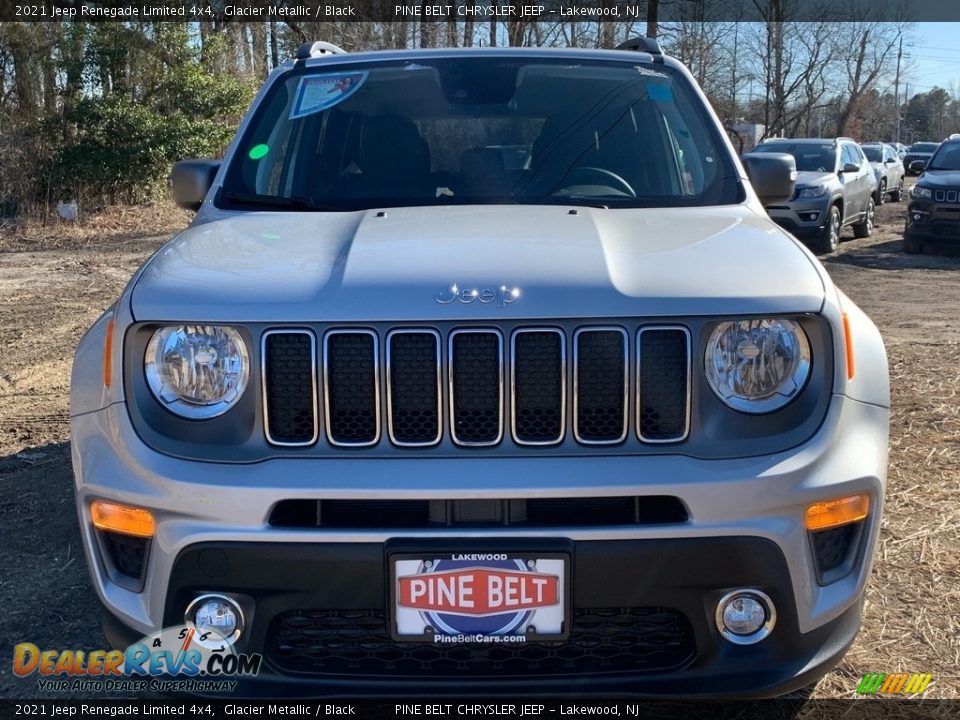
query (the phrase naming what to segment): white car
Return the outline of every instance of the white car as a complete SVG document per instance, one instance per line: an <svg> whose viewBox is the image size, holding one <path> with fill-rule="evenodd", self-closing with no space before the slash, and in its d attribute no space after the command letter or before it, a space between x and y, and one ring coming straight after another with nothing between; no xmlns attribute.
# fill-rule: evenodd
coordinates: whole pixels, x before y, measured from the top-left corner
<svg viewBox="0 0 960 720"><path fill-rule="evenodd" d="M241 689L287 696L363 693L716 696L774 696L814 682L838 662L856 635L881 518L887 462L889 390L885 350L876 327L836 286L809 250L770 220L763 205L793 195L795 164L777 152L738 160L714 112L686 68L644 38L615 50L496 48L345 53L325 44L309 45L269 76L223 160L182 162L173 171L173 193L197 218L142 266L117 301L81 340L72 368L71 421L76 502L92 584L105 608L105 630L114 647L183 624L234 652L265 659L259 676L243 678Z"/></svg>

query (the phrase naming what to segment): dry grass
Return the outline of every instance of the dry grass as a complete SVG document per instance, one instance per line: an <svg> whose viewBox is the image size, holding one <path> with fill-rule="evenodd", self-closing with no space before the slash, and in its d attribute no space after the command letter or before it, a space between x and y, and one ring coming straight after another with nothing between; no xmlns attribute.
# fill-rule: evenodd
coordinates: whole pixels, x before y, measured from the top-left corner
<svg viewBox="0 0 960 720"><path fill-rule="evenodd" d="M960 700L960 482L960 343L952 342L937 345L895 344L889 347L892 401L889 471L883 524L866 603L864 621L858 640L838 668L821 682L815 694L818 698L850 697L865 672L931 672L935 679L924 696L931 698ZM944 712L958 710L943 705Z"/></svg>
<svg viewBox="0 0 960 720"><path fill-rule="evenodd" d="M9 220L0 220L0 251L15 252L80 248L96 245L112 239L141 237L172 234L186 227L191 220L192 214L178 207L172 201L166 200L148 205L128 206L106 206L89 215L85 214L75 221L63 221L53 212L52 217Z"/></svg>

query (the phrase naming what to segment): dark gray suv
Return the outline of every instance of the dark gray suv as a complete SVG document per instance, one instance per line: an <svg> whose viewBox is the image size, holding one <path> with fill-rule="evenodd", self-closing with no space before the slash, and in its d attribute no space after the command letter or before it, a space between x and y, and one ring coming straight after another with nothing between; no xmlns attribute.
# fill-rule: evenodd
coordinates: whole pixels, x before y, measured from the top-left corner
<svg viewBox="0 0 960 720"><path fill-rule="evenodd" d="M800 239L809 242L817 251L827 253L835 251L838 246L842 227L852 224L856 237L867 237L873 233L875 196L877 181L870 163L857 143L849 138L831 139L770 139L755 148L752 153L786 153L795 157L797 172L796 188L792 199L786 203L766 206L766 210L772 219Z"/></svg>

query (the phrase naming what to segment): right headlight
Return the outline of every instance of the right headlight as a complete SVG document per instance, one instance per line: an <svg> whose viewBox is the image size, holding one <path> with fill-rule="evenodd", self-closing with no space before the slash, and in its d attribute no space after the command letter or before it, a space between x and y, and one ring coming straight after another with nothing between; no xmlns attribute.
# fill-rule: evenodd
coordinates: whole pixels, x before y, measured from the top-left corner
<svg viewBox="0 0 960 720"><path fill-rule="evenodd" d="M241 335L234 328L223 326L183 325L162 327L155 332L147 347L145 359L145 373L149 388L162 405L172 412L185 418L202 420L219 416L231 408L242 396L249 379L249 361L247 348Z"/></svg>
<svg viewBox="0 0 960 720"><path fill-rule="evenodd" d="M802 328L796 322L786 319L769 318L733 321L720 323L711 334L705 353L705 368L708 384L721 401L737 411L756 414L772 412L785 406L800 393L810 375L811 355L809 342Z"/></svg>

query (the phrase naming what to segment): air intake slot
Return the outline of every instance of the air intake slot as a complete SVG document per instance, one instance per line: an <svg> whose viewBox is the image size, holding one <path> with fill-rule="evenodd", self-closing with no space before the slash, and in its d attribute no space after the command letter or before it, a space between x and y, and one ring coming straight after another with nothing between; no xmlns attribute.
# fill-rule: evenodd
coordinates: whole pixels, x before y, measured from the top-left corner
<svg viewBox="0 0 960 720"><path fill-rule="evenodd" d="M450 366L452 437L457 444L468 446L489 446L499 444L503 434L503 356L502 337L497 330L455 330L450 335Z"/></svg>
<svg viewBox="0 0 960 720"><path fill-rule="evenodd" d="M264 410L267 440L272 444L283 446L307 446L315 443L318 436L316 374L316 350L314 335L308 330L269 331L264 334L262 351L264 394L265 401Z"/></svg>
<svg viewBox="0 0 960 720"><path fill-rule="evenodd" d="M391 442L404 446L426 446L436 444L441 439L440 378L440 338L438 332L427 330L400 330L389 333L387 342L388 424Z"/></svg>
<svg viewBox="0 0 960 720"><path fill-rule="evenodd" d="M516 443L528 445L549 445L562 441L565 430L565 358L564 337L561 331L554 329L525 329L514 332L512 350L512 429Z"/></svg>
<svg viewBox="0 0 960 720"><path fill-rule="evenodd" d="M373 332L364 330L333 330L325 335L324 370L324 381L327 435L331 444L343 446L367 446L376 444L379 438L379 401L377 337Z"/></svg>
<svg viewBox="0 0 960 720"><path fill-rule="evenodd" d="M586 444L615 444L623 441L627 434L627 333L621 328L584 328L575 333L575 396L574 429L577 441Z"/></svg>
<svg viewBox="0 0 960 720"><path fill-rule="evenodd" d="M685 327L651 327L641 329L638 334L638 368L637 431L639 439L644 442L654 443L677 442L685 439L689 431L690 337Z"/></svg>

